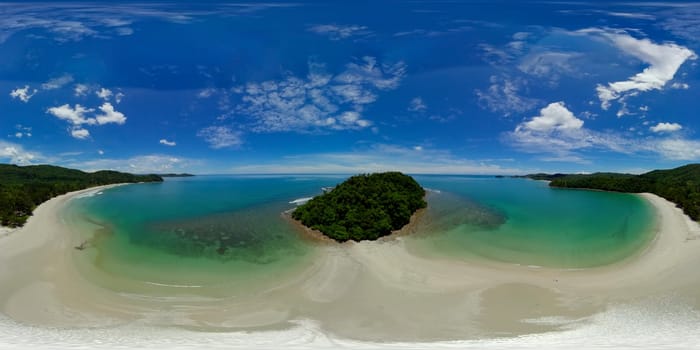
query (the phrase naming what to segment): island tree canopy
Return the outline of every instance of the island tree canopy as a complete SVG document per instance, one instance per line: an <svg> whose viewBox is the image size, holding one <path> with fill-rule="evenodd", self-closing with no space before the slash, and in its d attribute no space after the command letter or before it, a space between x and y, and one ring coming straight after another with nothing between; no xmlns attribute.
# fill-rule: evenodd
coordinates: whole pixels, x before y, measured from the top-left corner
<svg viewBox="0 0 700 350"><path fill-rule="evenodd" d="M385 172L387 173L364 174L351 177L328 192L312 199L307 203L299 207L293 212L292 216L306 226L319 231L331 238L341 242L349 240L375 240L380 237L390 234L392 230L400 229L409 222L412 215L415 211L427 205L424 199L425 192L421 186L411 177L398 172Z"/></svg>

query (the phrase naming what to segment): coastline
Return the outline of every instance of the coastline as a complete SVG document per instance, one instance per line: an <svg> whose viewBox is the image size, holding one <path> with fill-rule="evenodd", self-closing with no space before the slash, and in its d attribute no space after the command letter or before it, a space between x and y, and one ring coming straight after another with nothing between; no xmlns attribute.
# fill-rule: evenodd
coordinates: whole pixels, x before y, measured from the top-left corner
<svg viewBox="0 0 700 350"><path fill-rule="evenodd" d="M291 332L300 324L311 321L314 336L308 347L330 347L334 344L359 342L372 347L395 341L417 344L448 341L457 347L467 341L485 341L538 334L555 334L585 327L609 310L652 297L677 296L690 300L693 308L700 310L700 278L694 278L700 256L700 228L671 203L653 194L640 195L651 203L657 216L656 236L642 252L615 264L589 269L563 269L531 267L482 260L468 262L421 257L406 248L407 234L420 222L421 214L415 212L410 223L386 240L317 245L318 252L313 262L300 273L287 277L276 288L231 299L201 297L193 290L158 289L172 294L165 295L117 293L95 285L75 269L72 258L75 251L69 226L59 214L69 201L79 195L113 186L109 185L70 193L52 199L39 206L25 226L0 241L0 312L11 320L43 329L49 327L85 329L123 327L146 329L177 326L192 327L188 334L207 336L215 332L232 332L243 341L281 329ZM372 328L363 325L372 319ZM234 332L245 329L246 335ZM0 328L8 326L0 321Z"/></svg>

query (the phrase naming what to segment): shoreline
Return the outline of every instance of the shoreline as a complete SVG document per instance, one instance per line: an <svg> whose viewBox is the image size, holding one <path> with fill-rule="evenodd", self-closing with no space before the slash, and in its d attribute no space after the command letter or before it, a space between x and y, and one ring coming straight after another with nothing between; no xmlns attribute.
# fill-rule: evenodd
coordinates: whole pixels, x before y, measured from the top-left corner
<svg viewBox="0 0 700 350"><path fill-rule="evenodd" d="M46 201L39 204L27 219L23 226L15 227L9 227L0 225L0 239L7 237L21 231L30 224L30 221L33 220L36 215L37 211L39 211L42 206L50 206L49 202L60 201L67 201L75 197L94 191L98 192L104 190L115 187L132 184L133 183L118 183L116 184L100 185L86 188L81 190L74 191L62 194L51 198Z"/></svg>
<svg viewBox="0 0 700 350"><path fill-rule="evenodd" d="M464 262L441 258L428 258L411 253L406 246L407 235L422 221L423 213L415 212L410 223L396 233L376 241L316 245L314 260L299 272L283 278L277 286L234 298L210 298L198 294L200 290L144 289L144 294L124 293L109 290L92 283L75 268L72 258L75 251L69 224L59 213L70 200L82 194L115 186L109 185L64 194L41 204L23 227L0 241L0 309L2 316L32 327L92 329L101 330L124 326L142 328L183 327L193 334L249 332L243 339L283 329L291 332L299 322L312 322L316 339L325 339L331 344L359 342L375 346L392 342L411 344L432 344L443 341L453 342L490 341L543 334L556 334L587 325L608 310L649 298L661 296L679 296L691 301L694 308L700 311L700 277L693 278L700 259L700 228L672 203L653 194L639 194L653 206L657 220L653 238L646 248L628 259L609 265L585 269L536 268L491 261ZM372 320L372 327L363 327L363 320ZM7 326L0 321L0 330Z"/></svg>

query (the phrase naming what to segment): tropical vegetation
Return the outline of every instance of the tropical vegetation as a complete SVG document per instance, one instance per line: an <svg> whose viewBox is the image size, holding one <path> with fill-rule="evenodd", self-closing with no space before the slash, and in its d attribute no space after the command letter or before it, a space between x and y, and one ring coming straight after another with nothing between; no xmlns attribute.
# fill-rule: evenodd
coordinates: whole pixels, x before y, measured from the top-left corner
<svg viewBox="0 0 700 350"><path fill-rule="evenodd" d="M383 173L365 174L353 176L326 193L322 195L315 197L305 204L299 207L292 213L292 217L306 226L319 231L330 238L341 242L351 240L357 241L366 240L375 240L405 226L415 211L426 206L424 189L411 177L398 172L387 172Z"/></svg>
<svg viewBox="0 0 700 350"><path fill-rule="evenodd" d="M95 186L119 183L154 182L164 181L161 177L156 175L138 175L106 170L89 173L83 171L48 165L23 166L0 164L0 225L14 227L22 226L37 206L47 200L58 195Z"/></svg>
<svg viewBox="0 0 700 350"><path fill-rule="evenodd" d="M609 191L636 193L649 192L660 196L674 203L679 207L690 217L696 221L700 220L700 164L691 164L668 170L657 170L639 175L611 173L597 173L586 175L572 175L558 176L551 178L550 187L595 189ZM536 174L539 179L542 174Z"/></svg>

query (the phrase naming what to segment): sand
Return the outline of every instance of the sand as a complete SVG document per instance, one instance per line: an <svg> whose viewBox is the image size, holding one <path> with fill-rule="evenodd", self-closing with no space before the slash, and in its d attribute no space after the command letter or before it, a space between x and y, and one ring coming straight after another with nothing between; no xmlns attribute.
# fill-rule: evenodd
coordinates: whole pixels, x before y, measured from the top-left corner
<svg viewBox="0 0 700 350"><path fill-rule="evenodd" d="M616 317L637 317L640 327L647 329L668 329L669 343L699 338L668 319L678 316L681 323L695 320L700 306L700 238L700 228L670 202L651 194L642 194L657 210L657 233L654 240L640 253L616 264L592 269L557 269L522 266L481 260L468 262L424 257L409 250L403 235L386 241L338 244L319 244L310 263L274 285L254 285L233 297L215 296L204 289L146 286L134 287L129 292L117 291L88 279L75 265L76 241L60 212L71 199L105 187L71 193L53 199L39 206L25 226L0 240L0 311L7 319L0 318L0 334L35 332L61 338L61 332L51 333L56 327L85 331L80 337L115 332L100 345L122 345L124 334L139 334L135 329L166 335L172 341L185 341L172 334L184 334L185 338L220 339L222 331L237 346L275 347L291 343L297 347L381 346L410 348L418 342L439 342L440 347L489 347L540 344L542 339L563 342L566 337L584 342L594 339L580 332L600 329L601 323L614 330L619 321ZM142 340L164 347L168 340L142 335ZM646 346L662 339L641 334L630 342L647 339ZM597 341L616 343L613 332ZM663 324L655 324L655 319L664 316ZM662 301L671 306L658 307Z"/></svg>

